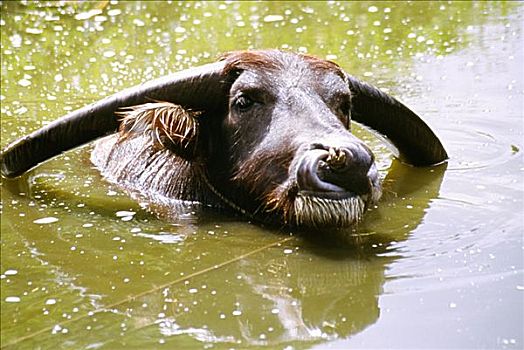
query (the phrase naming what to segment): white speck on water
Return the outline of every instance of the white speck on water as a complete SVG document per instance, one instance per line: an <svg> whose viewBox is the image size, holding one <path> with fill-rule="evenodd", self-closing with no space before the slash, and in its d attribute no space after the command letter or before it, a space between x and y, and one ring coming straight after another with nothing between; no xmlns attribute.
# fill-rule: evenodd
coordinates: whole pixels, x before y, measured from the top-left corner
<svg viewBox="0 0 524 350"><path fill-rule="evenodd" d="M373 13L374 13L378 11L378 8L375 6L371 6L368 8L368 12Z"/></svg>
<svg viewBox="0 0 524 350"><path fill-rule="evenodd" d="M77 20L86 20L94 16L98 15L102 13L102 10L98 9L94 9L76 14L74 18Z"/></svg>
<svg viewBox="0 0 524 350"><path fill-rule="evenodd" d="M271 313L274 314L278 314L279 313L279 309L275 308L271 310Z"/></svg>
<svg viewBox="0 0 524 350"><path fill-rule="evenodd" d="M59 82L63 80L63 78L62 74L56 74L54 77L55 82Z"/></svg>
<svg viewBox="0 0 524 350"><path fill-rule="evenodd" d="M124 278L123 281L125 283L129 283L130 281L130 279L128 278Z"/></svg>
<svg viewBox="0 0 524 350"><path fill-rule="evenodd" d="M134 25L138 27L141 27L145 25L145 24L142 20L138 19L134 19L133 22Z"/></svg>
<svg viewBox="0 0 524 350"><path fill-rule="evenodd" d="M233 316L238 316L242 315L242 312L239 310L234 310L232 313Z"/></svg>
<svg viewBox="0 0 524 350"><path fill-rule="evenodd" d="M14 111L15 114L20 115L24 114L29 110L26 107L22 106L22 107Z"/></svg>
<svg viewBox="0 0 524 350"><path fill-rule="evenodd" d="M119 241L122 239L118 236L116 236L111 239L114 241Z"/></svg>
<svg viewBox="0 0 524 350"><path fill-rule="evenodd" d="M57 301L55 300L57 299L50 298L52 299L47 299L45 303L45 305L55 305Z"/></svg>
<svg viewBox="0 0 524 350"><path fill-rule="evenodd" d="M8 269L10 270L6 270L4 273L4 275L7 275L12 276L17 274L18 272L19 271L12 269Z"/></svg>
<svg viewBox="0 0 524 350"><path fill-rule="evenodd" d="M516 289L520 291L524 291L524 286L518 285L517 284Z"/></svg>
<svg viewBox="0 0 524 350"><path fill-rule="evenodd" d="M191 290L190 288L188 292L191 294L194 294L198 292L198 289L196 288L191 288Z"/></svg>
<svg viewBox="0 0 524 350"><path fill-rule="evenodd" d="M13 47L16 48L22 47L21 46L22 42L22 38L19 34L15 34L9 37L9 38ZM10 51L11 53L13 52L11 51Z"/></svg>
<svg viewBox="0 0 524 350"><path fill-rule="evenodd" d="M316 11L312 8L310 7L307 7L300 9L303 10L301 11L307 14L314 14L315 12Z"/></svg>
<svg viewBox="0 0 524 350"><path fill-rule="evenodd" d="M18 81L18 84L23 87L26 87L31 85L31 81L26 79L22 79Z"/></svg>
<svg viewBox="0 0 524 350"><path fill-rule="evenodd" d="M56 334L60 332L61 330L62 332L62 328L61 326L57 324L57 325L54 326L51 333L54 334Z"/></svg>
<svg viewBox="0 0 524 350"><path fill-rule="evenodd" d="M43 30L39 28L26 28L26 33L32 34L36 34L36 35L44 33L43 32Z"/></svg>
<svg viewBox="0 0 524 350"><path fill-rule="evenodd" d="M87 228L93 227L95 225L91 223L86 223L82 225L82 227Z"/></svg>
<svg viewBox="0 0 524 350"><path fill-rule="evenodd" d="M19 297L15 296L9 296L5 298L5 302L12 303L17 303L21 301L21 299Z"/></svg>
<svg viewBox="0 0 524 350"><path fill-rule="evenodd" d="M59 221L59 219L54 217L46 217L44 218L38 219L33 221L33 223L38 224L47 224L54 223L58 221Z"/></svg>
<svg viewBox="0 0 524 350"><path fill-rule="evenodd" d="M268 15L264 17L263 21L266 22L272 22L281 21L285 18L281 15Z"/></svg>
<svg viewBox="0 0 524 350"><path fill-rule="evenodd" d="M457 304L453 302L450 302L449 304L449 308L453 309L457 307Z"/></svg>
<svg viewBox="0 0 524 350"><path fill-rule="evenodd" d="M104 57L109 58L110 58L116 55L115 51L111 50L107 50L109 51L105 51L103 54Z"/></svg>
<svg viewBox="0 0 524 350"><path fill-rule="evenodd" d="M112 9L108 11L107 10L107 15L112 17L121 14L122 11L119 9Z"/></svg>
<svg viewBox="0 0 524 350"><path fill-rule="evenodd" d="M115 215L118 217L123 217L132 216L136 214L135 212L129 211L117 211Z"/></svg>
<svg viewBox="0 0 524 350"><path fill-rule="evenodd" d="M174 31L175 31L175 33L181 34L186 32L186 29L183 27L177 26L179 27L176 27Z"/></svg>
<svg viewBox="0 0 524 350"><path fill-rule="evenodd" d="M284 254L289 254L293 253L293 250L291 249L284 249Z"/></svg>

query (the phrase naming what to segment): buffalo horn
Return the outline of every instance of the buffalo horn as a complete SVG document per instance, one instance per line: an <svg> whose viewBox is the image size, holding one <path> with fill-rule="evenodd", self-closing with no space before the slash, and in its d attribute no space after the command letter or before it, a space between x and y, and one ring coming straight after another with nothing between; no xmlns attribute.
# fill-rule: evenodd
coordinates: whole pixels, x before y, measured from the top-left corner
<svg viewBox="0 0 524 350"><path fill-rule="evenodd" d="M12 143L3 150L0 156L0 169L2 174L7 177L17 177L42 162L69 150L116 131L119 125L119 118L114 113L121 108L140 104L155 100L171 102L193 110L200 110L209 109L217 111L225 107L226 100L224 97L227 93L223 75L225 62L217 62L186 70L153 80L122 91L85 107L74 111L62 117L40 129Z"/></svg>
<svg viewBox="0 0 524 350"><path fill-rule="evenodd" d="M400 153L400 159L415 166L427 166L437 164L447 160L448 156L441 142L425 122L417 115L399 101L374 87L347 74L349 86L352 93L352 100L351 115L352 119L369 127L384 135L393 143Z"/></svg>

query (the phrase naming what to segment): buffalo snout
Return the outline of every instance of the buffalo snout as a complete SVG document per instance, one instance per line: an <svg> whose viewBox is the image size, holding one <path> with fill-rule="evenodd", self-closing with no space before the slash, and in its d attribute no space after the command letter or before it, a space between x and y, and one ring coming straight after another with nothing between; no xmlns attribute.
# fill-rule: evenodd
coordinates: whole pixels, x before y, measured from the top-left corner
<svg viewBox="0 0 524 350"><path fill-rule="evenodd" d="M376 182L378 175L374 166L374 157L368 148L362 145L356 144L348 144L350 145L339 147L326 147L322 150L316 171L320 180L334 185L345 191L348 191L358 195L370 193L372 188L372 182Z"/></svg>
<svg viewBox="0 0 524 350"><path fill-rule="evenodd" d="M312 144L301 156L296 167L296 173L297 195L296 200L300 205L295 207L295 215L299 215L303 221L310 225L326 224L325 214L318 215L323 212L322 207L328 206L332 213L351 213L344 222L346 224L357 219L364 209L378 200L381 194L381 185L373 155L369 148L359 141L355 141L336 146L320 143ZM318 207L317 209L305 211L304 208ZM304 211L307 215L301 215Z"/></svg>

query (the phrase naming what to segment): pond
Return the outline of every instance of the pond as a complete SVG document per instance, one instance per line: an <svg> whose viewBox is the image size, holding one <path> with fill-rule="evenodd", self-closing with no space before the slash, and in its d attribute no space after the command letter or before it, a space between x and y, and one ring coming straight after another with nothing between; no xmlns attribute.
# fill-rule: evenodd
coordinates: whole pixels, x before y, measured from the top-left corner
<svg viewBox="0 0 524 350"><path fill-rule="evenodd" d="M198 349L499 348L524 348L523 198L524 194L524 100L523 41L524 6L518 2L174 2L126 1L54 2L1 2L1 147L62 115L122 89L166 74L212 61L223 52L241 49L280 48L334 60L350 73L394 95L420 114L441 139L450 156L449 163L434 168L413 168L399 163L376 136L355 125L355 131L376 153L381 173L389 185L385 197L344 244L326 239L321 232L311 238L294 231L269 229L243 219L217 213L193 214L175 223L101 178L89 161L91 144L60 156L15 180L1 179L1 347L14 349L61 348L81 349L156 348Z"/></svg>

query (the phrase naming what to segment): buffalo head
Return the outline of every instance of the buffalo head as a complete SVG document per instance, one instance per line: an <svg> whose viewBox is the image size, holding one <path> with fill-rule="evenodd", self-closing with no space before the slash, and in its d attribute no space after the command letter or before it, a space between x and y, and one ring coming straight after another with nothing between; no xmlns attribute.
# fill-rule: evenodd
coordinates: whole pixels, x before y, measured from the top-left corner
<svg viewBox="0 0 524 350"><path fill-rule="evenodd" d="M356 120L385 135L398 149L403 160L417 166L433 165L447 159L446 153L436 136L420 118L401 103L377 89L350 76L335 63L305 55L271 50L229 53L217 62L171 75L128 89L76 111L13 143L2 154L2 173L6 176L17 176L39 163L64 151L105 135L113 134L97 142L91 159L109 180L152 197L156 195L184 201L197 201L205 205L232 208L256 220L300 227L348 227L359 221L368 207L380 198L381 186L373 154L367 146L350 132L351 119Z"/></svg>

